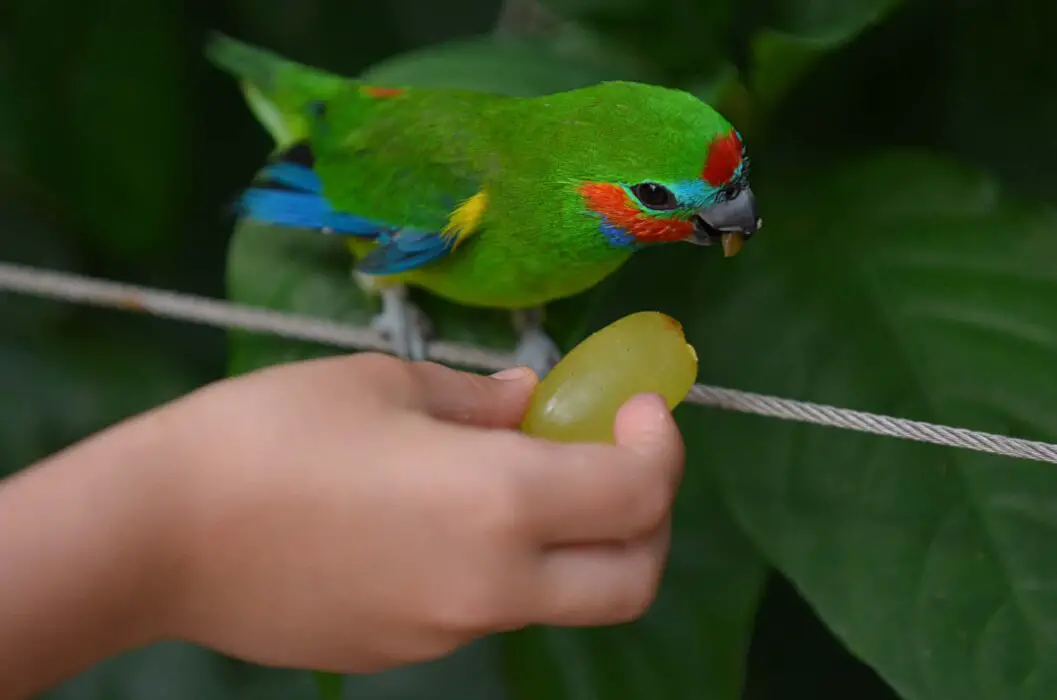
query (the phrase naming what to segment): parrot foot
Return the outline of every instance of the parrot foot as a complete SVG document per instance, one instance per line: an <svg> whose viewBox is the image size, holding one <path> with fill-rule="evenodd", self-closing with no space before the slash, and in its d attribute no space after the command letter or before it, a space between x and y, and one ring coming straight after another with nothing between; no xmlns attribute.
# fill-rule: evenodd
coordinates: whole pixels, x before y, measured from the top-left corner
<svg viewBox="0 0 1057 700"><path fill-rule="evenodd" d="M369 295L374 296L378 295L388 286L393 286L391 282L387 282L374 275L363 273L353 267L350 274L351 278L361 291Z"/></svg>
<svg viewBox="0 0 1057 700"><path fill-rule="evenodd" d="M408 300L406 288L402 286L387 286L380 290L382 309L371 321L371 327L385 337L393 345L393 354L407 360L420 361L427 359L427 339L433 332L428 318L420 309Z"/></svg>
<svg viewBox="0 0 1057 700"><path fill-rule="evenodd" d="M558 362L561 358L561 353L555 342L543 331L537 330L523 332L515 350L514 359L517 365L526 366L535 371L540 378L544 377Z"/></svg>
<svg viewBox="0 0 1057 700"><path fill-rule="evenodd" d="M542 309L515 311L515 325L521 334L514 353L514 360L517 365L526 366L532 369L542 379L560 360L562 356L560 350L554 341L542 328L543 316Z"/></svg>

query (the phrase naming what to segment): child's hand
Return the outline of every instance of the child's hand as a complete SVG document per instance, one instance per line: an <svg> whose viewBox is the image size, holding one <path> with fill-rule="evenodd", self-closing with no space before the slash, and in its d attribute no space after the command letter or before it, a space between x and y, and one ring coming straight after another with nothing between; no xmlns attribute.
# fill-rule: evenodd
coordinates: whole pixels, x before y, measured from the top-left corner
<svg viewBox="0 0 1057 700"><path fill-rule="evenodd" d="M277 367L212 387L189 400L181 410L191 418L194 461L185 466L188 483L183 544L187 572L168 632L264 664L349 672L371 670L440 656L480 635L532 624L591 625L623 622L639 616L652 601L667 554L670 506L682 471L682 440L662 400L641 396L620 412L616 433L619 446L555 444L515 433L536 379L526 371L504 380L458 372L435 364L411 364L381 355L358 355Z"/></svg>
<svg viewBox="0 0 1057 700"><path fill-rule="evenodd" d="M183 638L266 665L358 673L438 657L481 635L531 624L598 625L636 618L652 602L667 553L670 509L684 461L681 437L660 397L638 397L622 409L615 426L618 445L557 445L515 431L536 381L529 372L499 380L463 373L432 364L411 364L381 355L357 355L279 366L220 383L107 430L0 484L0 661L0 699L22 698L123 649L165 638Z"/></svg>

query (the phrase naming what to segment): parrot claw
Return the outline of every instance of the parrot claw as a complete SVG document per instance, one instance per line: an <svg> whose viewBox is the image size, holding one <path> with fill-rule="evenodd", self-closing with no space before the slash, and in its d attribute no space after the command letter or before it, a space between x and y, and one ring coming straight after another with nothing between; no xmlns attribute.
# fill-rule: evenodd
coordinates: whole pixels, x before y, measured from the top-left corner
<svg viewBox="0 0 1057 700"><path fill-rule="evenodd" d="M514 355L514 360L517 365L526 366L532 369L541 378L547 374L560 360L562 355L557 345L553 340L543 329L543 309L524 309L514 312L514 324L519 332L520 336Z"/></svg>
<svg viewBox="0 0 1057 700"><path fill-rule="evenodd" d="M556 343L542 329L530 329L522 333L514 353L514 360L517 365L530 367L542 379L558 362L561 358L561 353Z"/></svg>
<svg viewBox="0 0 1057 700"><path fill-rule="evenodd" d="M391 286L381 290L382 311L371 320L371 327L382 335L391 343L393 354L410 361L422 361L427 359L427 339L432 333L431 323L423 312L406 298L406 291L403 287Z"/></svg>

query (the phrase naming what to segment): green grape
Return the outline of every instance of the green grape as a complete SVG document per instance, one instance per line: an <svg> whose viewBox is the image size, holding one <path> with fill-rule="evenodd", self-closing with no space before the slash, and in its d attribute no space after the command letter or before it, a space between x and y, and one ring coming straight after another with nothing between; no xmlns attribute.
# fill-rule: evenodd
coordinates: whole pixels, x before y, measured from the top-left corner
<svg viewBox="0 0 1057 700"><path fill-rule="evenodd" d="M659 312L639 312L624 317L594 333L570 351L547 375L538 386L521 426L524 433L556 441L573 442L613 442L613 422L620 407L634 395L648 392L663 395L671 410L686 397L697 376L697 355L686 341L679 321Z"/></svg>

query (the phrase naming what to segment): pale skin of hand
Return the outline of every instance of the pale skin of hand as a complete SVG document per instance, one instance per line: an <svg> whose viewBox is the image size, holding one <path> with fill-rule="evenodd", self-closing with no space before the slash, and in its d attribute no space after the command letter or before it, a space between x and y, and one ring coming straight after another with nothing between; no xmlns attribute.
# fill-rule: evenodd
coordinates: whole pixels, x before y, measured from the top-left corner
<svg viewBox="0 0 1057 700"><path fill-rule="evenodd" d="M94 436L0 483L0 700L24 699L119 651L165 639L183 639L263 665L352 673L376 671L442 656L482 635L537 624L592 626L627 622L640 616L654 599L669 547L671 507L683 469L683 441L661 397L643 395L630 400L616 417L616 445L563 445L525 436L515 431L537 379L527 370L505 378L481 377L429 363L409 363L380 355L360 354L275 367L214 384Z"/></svg>

